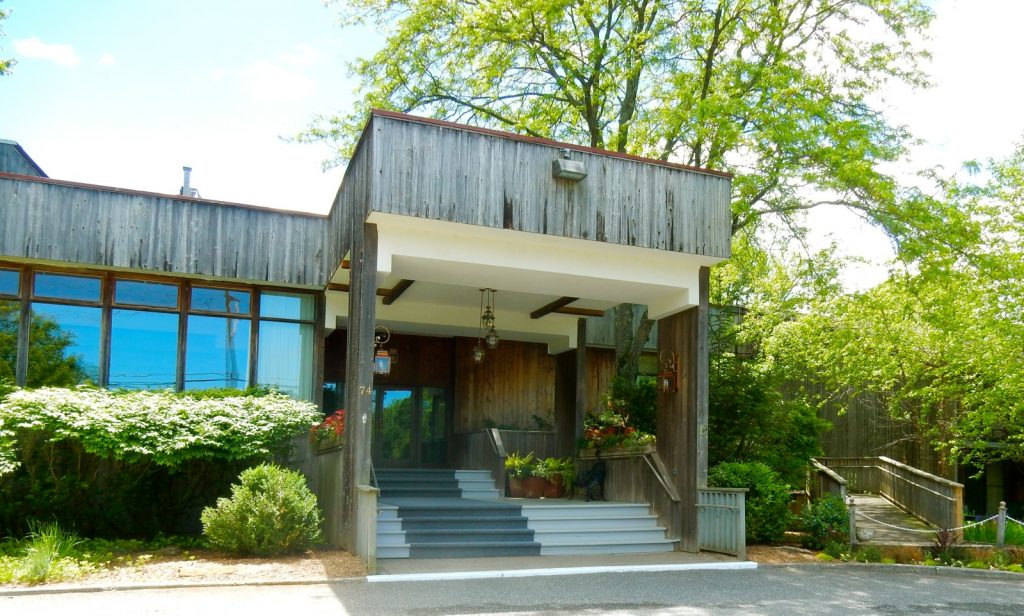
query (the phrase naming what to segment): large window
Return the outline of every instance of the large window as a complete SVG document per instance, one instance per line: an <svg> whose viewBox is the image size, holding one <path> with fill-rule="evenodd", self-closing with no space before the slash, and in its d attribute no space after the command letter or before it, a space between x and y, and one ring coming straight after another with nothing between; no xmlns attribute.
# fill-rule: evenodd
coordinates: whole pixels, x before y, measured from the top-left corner
<svg viewBox="0 0 1024 616"><path fill-rule="evenodd" d="M312 361L302 359L312 357L314 344L313 299L312 295L272 292L263 292L260 299L259 350L257 381L262 384L273 385L297 398L312 399Z"/></svg>
<svg viewBox="0 0 1024 616"><path fill-rule="evenodd" d="M112 273L98 274L41 270L32 267L0 264L0 378L27 386L68 385L89 382L114 388L161 389L243 388L252 385L273 385L297 398L312 399L315 299L313 295L170 279L143 279Z"/></svg>

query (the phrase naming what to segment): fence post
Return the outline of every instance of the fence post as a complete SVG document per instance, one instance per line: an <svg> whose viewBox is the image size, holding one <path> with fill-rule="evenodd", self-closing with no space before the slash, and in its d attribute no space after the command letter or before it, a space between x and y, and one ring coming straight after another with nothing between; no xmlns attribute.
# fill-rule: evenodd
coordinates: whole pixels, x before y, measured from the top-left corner
<svg viewBox="0 0 1024 616"><path fill-rule="evenodd" d="M1007 509L1005 501L1001 501L999 505L997 522L996 541L996 546L1000 548L1004 547L1006 523Z"/></svg>
<svg viewBox="0 0 1024 616"><path fill-rule="evenodd" d="M856 546L857 539L856 538L856 523L855 519L856 513L856 507L854 498L851 496L847 498L846 502L848 510L849 520L849 542L851 553L852 553Z"/></svg>

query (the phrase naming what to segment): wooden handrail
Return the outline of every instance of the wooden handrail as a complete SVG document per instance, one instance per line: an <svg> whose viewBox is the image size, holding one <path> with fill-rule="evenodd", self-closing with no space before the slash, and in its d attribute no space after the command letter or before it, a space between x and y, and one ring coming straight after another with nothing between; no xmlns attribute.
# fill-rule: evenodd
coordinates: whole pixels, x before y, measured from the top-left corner
<svg viewBox="0 0 1024 616"><path fill-rule="evenodd" d="M958 483L927 472L884 456L879 456L878 459L889 464L903 469L932 481L955 488L964 488L963 484Z"/></svg>

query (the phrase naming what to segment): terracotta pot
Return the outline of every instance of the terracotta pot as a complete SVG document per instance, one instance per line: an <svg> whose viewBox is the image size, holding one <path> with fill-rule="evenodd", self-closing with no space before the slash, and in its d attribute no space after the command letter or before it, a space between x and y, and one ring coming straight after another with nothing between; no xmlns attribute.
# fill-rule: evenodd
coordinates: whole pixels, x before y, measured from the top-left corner
<svg viewBox="0 0 1024 616"><path fill-rule="evenodd" d="M524 497L524 487L522 478L512 477L508 478L509 495L513 498L520 498Z"/></svg>
<svg viewBox="0 0 1024 616"><path fill-rule="evenodd" d="M560 474L547 480L543 494L544 498L562 498L565 493L563 482L563 478Z"/></svg>
<svg viewBox="0 0 1024 616"><path fill-rule="evenodd" d="M544 478L533 476L523 479L523 484L524 494L526 498L539 498L543 496L547 482Z"/></svg>

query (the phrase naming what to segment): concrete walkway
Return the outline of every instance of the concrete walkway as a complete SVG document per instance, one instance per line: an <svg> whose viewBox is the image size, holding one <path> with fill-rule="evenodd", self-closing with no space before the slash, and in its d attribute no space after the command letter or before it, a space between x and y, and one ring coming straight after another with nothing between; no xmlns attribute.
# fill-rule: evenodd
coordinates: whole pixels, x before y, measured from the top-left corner
<svg viewBox="0 0 1024 616"><path fill-rule="evenodd" d="M895 543L909 545L930 545L934 538L934 529L924 522L898 508L882 496L867 494L852 494L857 512L856 524L858 529L865 528L873 531L872 539L864 543L884 544ZM891 528L885 524L913 530L908 531Z"/></svg>
<svg viewBox="0 0 1024 616"><path fill-rule="evenodd" d="M404 575L432 573L483 572L547 569L555 570L562 569L634 567L650 567L684 565L696 567L718 568L724 564L736 564L742 562L731 556L705 552L695 554L682 552L668 552L664 553L599 555L534 556L473 558L393 559L378 559L376 575Z"/></svg>

